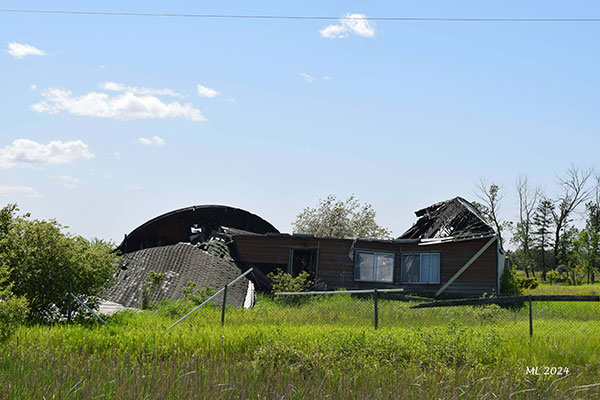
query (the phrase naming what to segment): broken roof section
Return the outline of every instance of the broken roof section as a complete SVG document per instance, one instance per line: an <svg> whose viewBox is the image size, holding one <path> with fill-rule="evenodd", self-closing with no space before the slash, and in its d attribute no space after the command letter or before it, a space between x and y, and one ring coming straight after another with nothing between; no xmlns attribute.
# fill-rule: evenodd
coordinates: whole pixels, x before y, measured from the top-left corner
<svg viewBox="0 0 600 400"><path fill-rule="evenodd" d="M469 202L460 196L449 200L437 203L417 211L415 213L419 218L414 225L397 239L461 239L475 237L490 236L495 234L495 230L484 219L478 210Z"/></svg>
<svg viewBox="0 0 600 400"><path fill-rule="evenodd" d="M272 232L279 232L275 227L265 220L258 216L242 209L219 205L198 205L172 211L152 219L141 225L127 235L116 250L121 253L127 253L148 248L175 244L182 242L193 243L208 240L213 231L221 232L224 226L231 229L261 234Z"/></svg>
<svg viewBox="0 0 600 400"><path fill-rule="evenodd" d="M221 242L217 239L212 239L200 245L194 245L186 243L143 249L128 253L123 256L119 271L114 278L113 285L104 295L104 299L128 307L140 307L142 299L142 291L148 275L151 271L165 274L161 284L151 294L149 300L157 302L164 299L177 299L183 297L183 289L189 281L196 283L196 289L202 289L209 286L215 291L221 288L243 273L233 260L226 244ZM243 278L228 288L227 304L241 307L245 303L247 296L253 297L253 286L247 278ZM215 297L215 303L219 304L222 300L222 295Z"/></svg>

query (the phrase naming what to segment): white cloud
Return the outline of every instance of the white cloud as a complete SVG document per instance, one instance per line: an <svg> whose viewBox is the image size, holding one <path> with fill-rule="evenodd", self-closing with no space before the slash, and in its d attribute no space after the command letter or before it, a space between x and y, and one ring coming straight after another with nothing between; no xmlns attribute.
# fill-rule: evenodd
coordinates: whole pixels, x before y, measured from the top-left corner
<svg viewBox="0 0 600 400"><path fill-rule="evenodd" d="M105 171L104 176L107 179L111 179L113 175L112 176L112 172L108 171Z"/></svg>
<svg viewBox="0 0 600 400"><path fill-rule="evenodd" d="M119 159L121 156L120 152L116 152L113 154L114 158Z"/></svg>
<svg viewBox="0 0 600 400"><path fill-rule="evenodd" d="M302 72L298 74L308 83L312 83L315 79L315 78L311 76L304 72Z"/></svg>
<svg viewBox="0 0 600 400"><path fill-rule="evenodd" d="M108 93L91 92L75 98L70 91L61 89L51 88L42 92L44 100L31 106L35 112L54 114L62 111L81 116L89 116L103 118L111 118L120 120L143 119L157 118L161 119L170 118L183 118L194 121L205 121L205 118L200 110L196 108L190 103L182 104L178 102L166 103L154 96L148 95L137 95L131 91L112 97Z"/></svg>
<svg viewBox="0 0 600 400"><path fill-rule="evenodd" d="M329 76L325 75L321 78L324 80L330 80L333 79Z"/></svg>
<svg viewBox="0 0 600 400"><path fill-rule="evenodd" d="M203 97L210 98L214 98L220 95L220 92L219 92L215 90L201 85L197 85L197 89L198 95Z"/></svg>
<svg viewBox="0 0 600 400"><path fill-rule="evenodd" d="M14 167L18 165L25 166L66 164L71 163L77 159L84 158L91 158L94 156L89 150L87 145L80 140L65 142L57 141L53 141L45 145L28 139L17 139L12 144L0 149L0 169L6 169Z"/></svg>
<svg viewBox="0 0 600 400"><path fill-rule="evenodd" d="M333 39L336 38L347 38L351 34L364 37L373 37L375 33L374 29L375 25L367 19L365 14L347 14L339 20L339 24L330 25L324 28L319 31L322 37Z"/></svg>
<svg viewBox="0 0 600 400"><path fill-rule="evenodd" d="M160 147L165 145L165 140L158 136L153 136L149 138L147 138L141 137L137 139L137 142L144 145L149 146L151 146Z"/></svg>
<svg viewBox="0 0 600 400"><path fill-rule="evenodd" d="M31 84L30 87L31 90L35 91L37 88L38 87L34 84Z"/></svg>
<svg viewBox="0 0 600 400"><path fill-rule="evenodd" d="M129 186L130 189L133 190L137 191L142 190L143 187L139 184L134 184Z"/></svg>
<svg viewBox="0 0 600 400"><path fill-rule="evenodd" d="M19 59L29 55L33 55L44 56L45 52L31 45L26 44L22 44L14 42L8 42L8 53L15 58Z"/></svg>
<svg viewBox="0 0 600 400"><path fill-rule="evenodd" d="M34 189L30 187L22 186L8 186L0 185L0 196L8 196L12 197L23 196L27 198L37 198L42 197L41 194Z"/></svg>
<svg viewBox="0 0 600 400"><path fill-rule="evenodd" d="M179 93L167 88L159 89L152 88L138 87L127 86L121 83L113 82L109 81L99 85L100 88L107 91L128 92L141 95L149 95L168 96L181 98L184 96Z"/></svg>
<svg viewBox="0 0 600 400"><path fill-rule="evenodd" d="M79 179L66 175L61 175L59 176L51 176L52 179L55 179L61 181L66 188L73 189L77 187L81 182Z"/></svg>

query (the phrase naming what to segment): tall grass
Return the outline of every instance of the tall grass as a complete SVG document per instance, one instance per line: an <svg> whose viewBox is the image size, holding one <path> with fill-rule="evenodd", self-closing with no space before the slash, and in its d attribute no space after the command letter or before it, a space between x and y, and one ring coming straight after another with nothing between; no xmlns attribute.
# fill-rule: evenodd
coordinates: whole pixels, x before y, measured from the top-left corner
<svg viewBox="0 0 600 400"><path fill-rule="evenodd" d="M0 398L171 398L389 398L509 398L564 398L600 396L600 303L534 303L534 338L529 337L528 312L526 308L512 310L495 307L459 307L432 309L410 309L408 303L380 300L380 330L373 330L373 301L341 295L324 299L315 299L302 306L284 306L263 297L252 310L228 309L225 328L220 326L220 310L215 307L204 308L171 330L167 328L193 304L167 303L157 310L140 312L125 311L109 318L106 326L91 322L69 325L38 325L22 327L10 341L0 345ZM559 376L526 375L526 366L568 367L571 374Z"/></svg>

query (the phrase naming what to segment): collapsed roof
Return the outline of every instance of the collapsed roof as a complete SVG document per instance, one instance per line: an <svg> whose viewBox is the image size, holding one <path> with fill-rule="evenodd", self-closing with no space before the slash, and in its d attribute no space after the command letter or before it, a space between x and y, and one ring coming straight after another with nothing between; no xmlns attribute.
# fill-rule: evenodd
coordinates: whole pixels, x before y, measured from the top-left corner
<svg viewBox="0 0 600 400"><path fill-rule="evenodd" d="M156 217L139 226L126 236L116 250L121 253L125 253L153 247L171 245L182 242L193 242L207 240L213 231L221 231L226 227L261 234L272 232L279 232L275 227L265 220L258 216L242 209L219 205L197 205L175 210Z"/></svg>
<svg viewBox="0 0 600 400"><path fill-rule="evenodd" d="M113 281L113 285L104 295L105 300L121 304L126 307L140 307L142 300L142 291L148 275L151 271L164 274L164 278L157 288L150 293L149 300L157 302L164 299L177 299L183 297L183 290L189 281L195 282L197 289L202 289L209 286L216 291L220 289L243 273L233 260L226 244L218 239L212 239L199 245L194 245L186 243L143 249L125 254L121 262L120 268ZM227 305L244 306L251 306L253 302L253 285L248 279L244 278L228 288L227 299ZM215 297L215 301L218 305L222 300L222 295Z"/></svg>
<svg viewBox="0 0 600 400"><path fill-rule="evenodd" d="M477 209L469 202L460 196L449 200L437 203L417 211L415 213L419 218L414 225L397 239L433 239L456 238L465 238L494 235L495 231L493 227L488 224Z"/></svg>

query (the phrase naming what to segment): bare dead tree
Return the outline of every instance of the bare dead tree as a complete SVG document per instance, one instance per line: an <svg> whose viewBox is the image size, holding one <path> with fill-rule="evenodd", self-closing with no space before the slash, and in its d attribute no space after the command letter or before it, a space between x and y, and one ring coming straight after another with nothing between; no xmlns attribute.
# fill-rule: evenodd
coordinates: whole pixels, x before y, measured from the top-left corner
<svg viewBox="0 0 600 400"><path fill-rule="evenodd" d="M503 242L502 231L510 226L510 222L502 220L500 215L501 211L501 203L504 196L504 191L501 185L494 183L488 184L483 178L476 183L476 194L479 199L487 209L486 216L489 220L489 222L493 224L498 236L500 244L500 248L503 249Z"/></svg>
<svg viewBox="0 0 600 400"><path fill-rule="evenodd" d="M522 252L525 272L527 277L529 277L529 267L531 267L533 273L534 266L531 250L532 242L533 218L537 205L537 203L540 192L539 188L530 188L527 175L519 175L516 181L516 187L519 199L519 221L516 226L515 233L512 240L521 248Z"/></svg>
<svg viewBox="0 0 600 400"><path fill-rule="evenodd" d="M556 201L557 206L553 213L554 225L554 251L555 267L561 260L559 258L560 240L562 235L570 221L570 218L577 207L588 200L593 192L593 188L588 188L587 183L594 171L590 168L584 169L575 166L571 166L567 171L564 177L558 177L558 181L561 191Z"/></svg>

